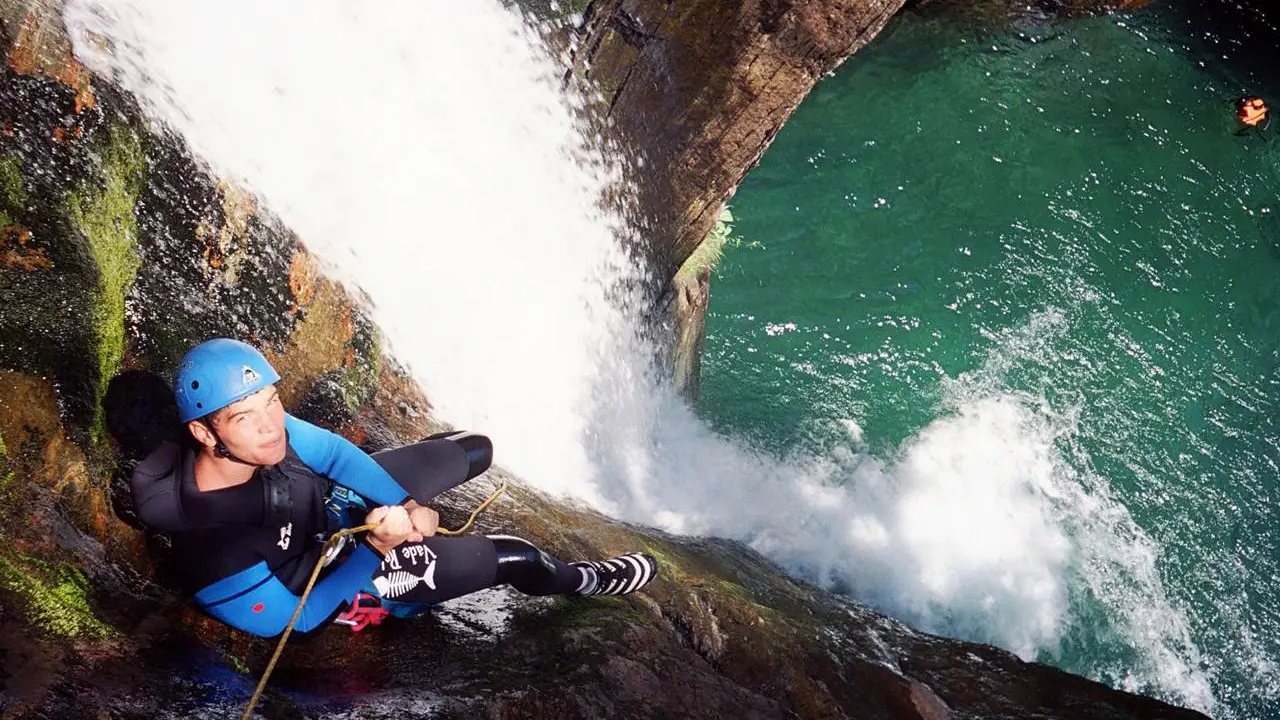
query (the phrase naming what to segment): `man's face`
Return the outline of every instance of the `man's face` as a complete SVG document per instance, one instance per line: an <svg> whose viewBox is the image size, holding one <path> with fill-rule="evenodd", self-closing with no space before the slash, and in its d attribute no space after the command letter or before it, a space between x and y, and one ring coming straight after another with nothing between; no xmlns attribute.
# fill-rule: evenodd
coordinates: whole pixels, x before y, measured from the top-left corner
<svg viewBox="0 0 1280 720"><path fill-rule="evenodd" d="M211 422L218 435L232 455L245 462L256 465L273 465L283 461L287 448L285 428L285 413L275 385L271 385L214 413Z"/></svg>

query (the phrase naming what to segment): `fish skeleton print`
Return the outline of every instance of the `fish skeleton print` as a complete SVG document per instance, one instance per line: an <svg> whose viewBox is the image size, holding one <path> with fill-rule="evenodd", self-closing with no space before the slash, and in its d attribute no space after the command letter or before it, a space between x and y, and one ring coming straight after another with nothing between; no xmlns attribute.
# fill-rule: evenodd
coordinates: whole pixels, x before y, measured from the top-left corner
<svg viewBox="0 0 1280 720"><path fill-rule="evenodd" d="M432 590L436 589L435 581L436 559L435 553L425 546L414 544L406 544L395 548L387 554L378 574L373 578L374 587L382 597L390 599L405 594L423 582ZM426 566L420 575L416 572L417 566L424 562ZM412 570L403 569L402 562L406 565L413 566Z"/></svg>

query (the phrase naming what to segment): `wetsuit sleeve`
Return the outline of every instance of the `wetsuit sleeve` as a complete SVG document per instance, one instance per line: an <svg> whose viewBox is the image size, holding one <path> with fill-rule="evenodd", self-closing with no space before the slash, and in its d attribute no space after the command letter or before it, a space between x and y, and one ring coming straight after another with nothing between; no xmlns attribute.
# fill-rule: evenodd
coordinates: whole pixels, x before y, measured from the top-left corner
<svg viewBox="0 0 1280 720"><path fill-rule="evenodd" d="M233 627L263 637L272 637L284 631L301 597L289 591L263 561L205 587L195 595L195 600L205 612ZM366 543L360 542L355 550L342 564L316 583L295 625L297 632L308 632L326 622L342 603L349 601L366 585L382 560Z"/></svg>
<svg viewBox="0 0 1280 720"><path fill-rule="evenodd" d="M300 459L311 469L381 505L391 505L398 504L410 498L410 493L400 485L372 458L350 442L338 435L286 414L285 423L289 442Z"/></svg>

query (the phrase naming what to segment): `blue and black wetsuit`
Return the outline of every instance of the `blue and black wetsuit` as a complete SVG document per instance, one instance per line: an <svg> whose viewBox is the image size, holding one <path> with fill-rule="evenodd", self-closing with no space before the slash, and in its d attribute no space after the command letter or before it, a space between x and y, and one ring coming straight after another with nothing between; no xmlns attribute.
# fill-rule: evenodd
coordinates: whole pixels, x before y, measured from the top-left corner
<svg viewBox="0 0 1280 720"><path fill-rule="evenodd" d="M169 478L177 489L182 528L171 533L177 566L183 583L201 609L231 626L261 636L277 635L287 626L328 534L337 529L324 505L334 483L355 492L371 506L401 504L411 495L375 460L342 437L287 415L288 453L279 465L260 468L246 484L213 491L199 491L194 478L195 450L169 443L159 446L133 473L149 482ZM365 541L350 542L326 565L294 627L304 633L327 622L362 590L399 603L434 604L506 582L527 594L572 594L583 589L589 579L578 568L552 558L521 539L501 536L436 537L398 546L383 557ZM415 445L395 449L399 467L414 467ZM271 501L283 492L288 502Z"/></svg>

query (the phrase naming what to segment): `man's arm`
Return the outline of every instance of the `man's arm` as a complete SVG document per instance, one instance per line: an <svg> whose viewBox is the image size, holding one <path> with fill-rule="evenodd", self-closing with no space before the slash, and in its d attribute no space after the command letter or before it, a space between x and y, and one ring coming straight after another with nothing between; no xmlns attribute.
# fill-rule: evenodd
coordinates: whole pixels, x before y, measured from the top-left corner
<svg viewBox="0 0 1280 720"><path fill-rule="evenodd" d="M380 505L397 505L410 498L409 492L399 484L376 461L349 441L336 434L286 414L285 423L289 442L302 461L313 470L356 492Z"/></svg>
<svg viewBox="0 0 1280 720"><path fill-rule="evenodd" d="M300 596L290 592L263 561L246 569L217 581L198 592L194 597L202 610L225 623L240 630L264 637L276 636L284 630L297 606ZM341 565L315 584L295 626L298 632L311 631L327 621L343 602L348 601L366 585L382 559L367 543L361 541L354 551Z"/></svg>

